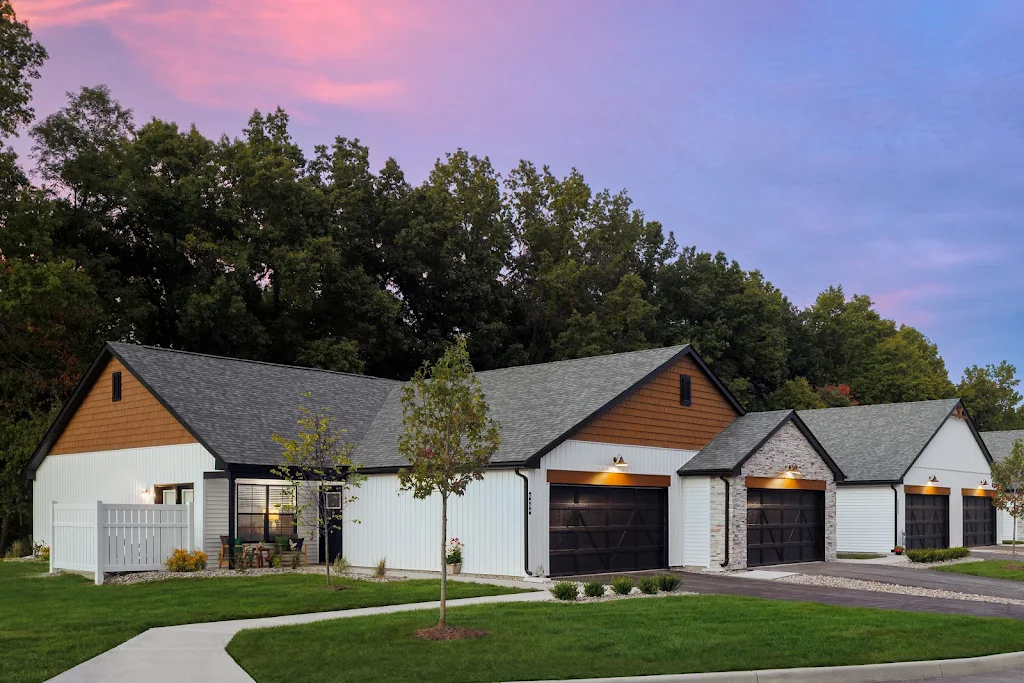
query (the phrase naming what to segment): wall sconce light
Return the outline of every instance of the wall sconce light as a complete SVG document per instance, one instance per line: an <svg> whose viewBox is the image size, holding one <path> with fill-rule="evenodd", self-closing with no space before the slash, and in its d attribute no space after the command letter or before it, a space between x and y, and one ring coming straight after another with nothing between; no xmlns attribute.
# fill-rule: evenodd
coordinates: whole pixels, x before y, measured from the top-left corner
<svg viewBox="0 0 1024 683"><path fill-rule="evenodd" d="M934 475L930 475L927 481L927 485L933 485L938 483L938 478Z"/></svg>
<svg viewBox="0 0 1024 683"><path fill-rule="evenodd" d="M795 478L801 476L801 473L797 465L793 464L789 464L784 473L785 478Z"/></svg>
<svg viewBox="0 0 1024 683"><path fill-rule="evenodd" d="M628 464L621 455L616 455L613 459L613 465L617 468L624 468L628 467Z"/></svg>
<svg viewBox="0 0 1024 683"><path fill-rule="evenodd" d="M982 480L980 483L979 488L984 489L985 489L989 488L989 484L987 480Z"/></svg>

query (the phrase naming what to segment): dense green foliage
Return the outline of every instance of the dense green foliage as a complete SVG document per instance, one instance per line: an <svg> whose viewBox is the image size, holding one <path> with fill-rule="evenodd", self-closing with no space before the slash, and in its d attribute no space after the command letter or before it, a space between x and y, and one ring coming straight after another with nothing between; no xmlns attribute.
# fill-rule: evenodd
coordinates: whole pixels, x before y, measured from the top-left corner
<svg viewBox="0 0 1024 683"><path fill-rule="evenodd" d="M558 602L468 606L451 611L453 625L488 631L487 637L442 643L423 641L414 631L432 625L433 613L420 611L239 632L228 645L228 651L257 682L392 682L447 683L592 678L735 670L852 665L979 656L1019 650L1024 634L1024 621L848 607L719 595L700 595L573 604ZM267 653L300 651L317 642L319 656L303 659L303 665Z"/></svg>
<svg viewBox="0 0 1024 683"><path fill-rule="evenodd" d="M799 310L757 270L747 270L725 256L679 247L673 234L635 208L626 192L596 191L576 169L563 177L527 161L502 174L487 159L460 149L440 157L423 183L410 183L394 158L372 169L369 150L356 139L340 137L307 153L293 141L286 112L254 113L239 136L213 139L164 119L139 122L101 85L69 94L66 105L33 125L34 171L0 143L0 401L0 549L28 528L28 497L20 473L40 435L106 339L407 379L424 361L435 361L455 335L463 335L476 370L692 342L748 409L807 408L946 397L956 393L936 348L917 330L880 317L869 298L829 286L808 309ZM31 87L46 54L6 0L0 0L0 63L13 67L0 69L0 139L32 123ZM1014 367L1005 365L969 368L959 389L982 429L1024 425Z"/></svg>
<svg viewBox="0 0 1024 683"><path fill-rule="evenodd" d="M7 683L33 683L46 680L151 628L170 625L273 616L436 600L438 580L414 580L385 582L345 579L346 591L323 591L323 577L311 574L214 578L185 578L129 585L92 586L92 581L77 575L44 576L48 565L40 562L0 562L0 652L0 681ZM516 589L459 581L450 586L453 599L520 592Z"/></svg>
<svg viewBox="0 0 1024 683"><path fill-rule="evenodd" d="M554 584L549 590L556 599L564 601L573 601L577 600L579 593L579 586L576 582L570 581L561 581Z"/></svg>
<svg viewBox="0 0 1024 683"><path fill-rule="evenodd" d="M950 547L948 548L918 549L906 550L905 554L911 562L920 563L930 563L962 558L970 555L970 549L963 547Z"/></svg>

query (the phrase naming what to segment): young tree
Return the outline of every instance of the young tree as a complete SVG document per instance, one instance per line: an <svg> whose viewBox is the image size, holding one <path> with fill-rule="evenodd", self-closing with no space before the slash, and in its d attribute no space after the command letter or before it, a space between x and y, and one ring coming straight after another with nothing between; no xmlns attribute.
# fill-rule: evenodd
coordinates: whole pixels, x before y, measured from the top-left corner
<svg viewBox="0 0 1024 683"><path fill-rule="evenodd" d="M1014 441L1011 455L1002 461L993 463L991 467L992 484L995 489L995 494L993 502L995 507L1011 515L1013 519L1013 541L1017 540L1017 526L1018 520L1024 513L1024 441L1018 439ZM1016 542L1010 545L1013 558L1013 565L1016 565Z"/></svg>
<svg viewBox="0 0 1024 683"><path fill-rule="evenodd" d="M500 445L500 425L489 417L487 403L478 381L473 375L464 337L460 337L455 344L449 347L433 367L425 363L402 390L404 433L399 437L398 448L411 465L408 469L402 469L399 474L402 490L411 490L417 499L426 499L436 492L441 497L441 591L439 628L446 628L447 576L445 562L447 535L447 508L450 495L463 496L470 482L483 478L483 471Z"/></svg>
<svg viewBox="0 0 1024 683"><path fill-rule="evenodd" d="M316 527L326 541L332 529L340 529L346 507L358 498L351 491L359 487L365 479L349 456L356 443L345 442L346 429L334 427L334 419L325 407L315 412L303 406L299 406L299 432L296 438L290 439L275 433L271 438L282 446L283 465L271 470L296 488L296 498L294 505L296 523ZM331 560L329 548L325 548L327 586L331 585ZM328 506L325 500L328 493L339 496L338 505ZM311 395L307 392L302 395L308 399Z"/></svg>

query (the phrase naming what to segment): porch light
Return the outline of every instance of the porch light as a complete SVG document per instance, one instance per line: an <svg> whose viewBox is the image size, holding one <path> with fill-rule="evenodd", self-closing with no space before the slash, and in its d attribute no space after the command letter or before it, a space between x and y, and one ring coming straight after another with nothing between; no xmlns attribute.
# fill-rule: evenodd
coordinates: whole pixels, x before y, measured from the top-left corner
<svg viewBox="0 0 1024 683"><path fill-rule="evenodd" d="M929 476L927 481L927 485L933 485L939 483L937 478L934 474Z"/></svg>
<svg viewBox="0 0 1024 683"><path fill-rule="evenodd" d="M793 464L789 464L784 473L785 478L795 478L801 476L801 473L797 465Z"/></svg>
<svg viewBox="0 0 1024 683"><path fill-rule="evenodd" d="M619 468L624 468L628 467L628 464L621 455L616 455L613 459L613 463L614 467Z"/></svg>

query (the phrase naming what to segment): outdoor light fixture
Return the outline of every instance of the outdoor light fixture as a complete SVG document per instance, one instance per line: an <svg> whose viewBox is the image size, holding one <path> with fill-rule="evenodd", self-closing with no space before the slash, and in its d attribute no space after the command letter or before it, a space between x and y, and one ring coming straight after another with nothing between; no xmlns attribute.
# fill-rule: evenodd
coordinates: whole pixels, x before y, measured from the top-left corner
<svg viewBox="0 0 1024 683"><path fill-rule="evenodd" d="M621 455L616 455L613 459L613 465L618 468L624 468L628 466L628 464Z"/></svg>
<svg viewBox="0 0 1024 683"><path fill-rule="evenodd" d="M980 488L985 488L989 486L989 484L987 480L982 480L980 483Z"/></svg>
<svg viewBox="0 0 1024 683"><path fill-rule="evenodd" d="M784 473L785 477L790 478L795 478L801 476L801 473L797 465L793 464L789 464Z"/></svg>
<svg viewBox="0 0 1024 683"><path fill-rule="evenodd" d="M932 485L938 483L938 478L934 475L930 475L928 478L927 483L928 485Z"/></svg>

